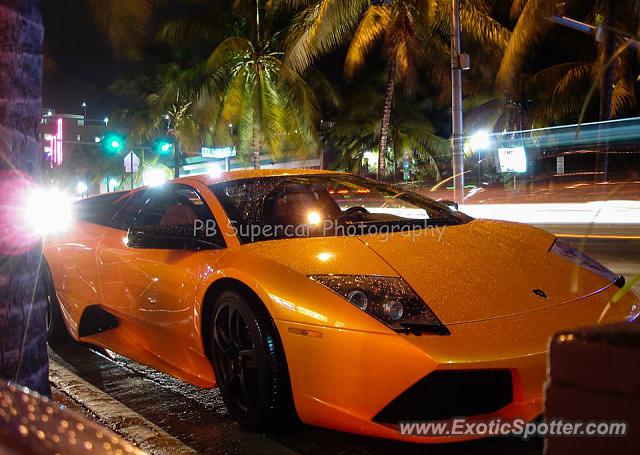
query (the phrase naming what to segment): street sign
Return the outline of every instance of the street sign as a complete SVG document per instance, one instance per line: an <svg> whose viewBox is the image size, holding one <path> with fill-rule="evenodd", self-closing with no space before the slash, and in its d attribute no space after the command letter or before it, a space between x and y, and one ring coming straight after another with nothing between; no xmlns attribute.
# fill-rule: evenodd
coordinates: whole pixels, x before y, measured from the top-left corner
<svg viewBox="0 0 640 455"><path fill-rule="evenodd" d="M137 172L139 168L140 164L140 160L137 155L133 152L130 152L130 153L126 155L123 161L125 169L127 173Z"/></svg>
<svg viewBox="0 0 640 455"><path fill-rule="evenodd" d="M498 148L498 153L501 172L506 172L525 173L527 170L527 166L525 148L521 146L508 148Z"/></svg>
<svg viewBox="0 0 640 455"><path fill-rule="evenodd" d="M208 147L201 147L201 156L204 158L222 159L223 158L235 157L237 152L235 147L214 148Z"/></svg>
<svg viewBox="0 0 640 455"><path fill-rule="evenodd" d="M558 156L557 159L557 174L564 174L565 172L565 157L563 156Z"/></svg>

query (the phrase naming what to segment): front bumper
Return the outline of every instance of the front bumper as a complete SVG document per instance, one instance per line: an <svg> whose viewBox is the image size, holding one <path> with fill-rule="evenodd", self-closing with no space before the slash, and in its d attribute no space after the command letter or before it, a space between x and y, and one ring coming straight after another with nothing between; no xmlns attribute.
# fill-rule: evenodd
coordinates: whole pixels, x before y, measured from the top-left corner
<svg viewBox="0 0 640 455"><path fill-rule="evenodd" d="M401 435L398 423L389 419L410 420L419 415L419 406L403 416L403 406L395 406L392 412L383 413L433 372L455 371L463 383L472 376L478 377L483 372L498 372L502 382L497 389L491 380L476 382L467 396L469 414L459 415L456 410L466 408L456 401L454 389L448 396L442 396L438 406L444 413L434 415L440 420L453 416L481 420L491 418L532 420L542 413L543 386L546 376L548 343L551 336L558 331L596 323L610 293L605 292L571 303L524 314L472 323L450 325L451 336L425 335L421 336L355 331L342 328L316 326L276 320L287 358L296 409L302 421L309 424L363 435L423 443L453 442L477 438L473 436L451 436L433 437ZM630 294L606 315L604 322L623 320L637 299ZM510 400L505 400L505 374L510 377ZM445 414L447 399L452 403L451 415ZM486 400L478 398L487 394L497 395Z"/></svg>

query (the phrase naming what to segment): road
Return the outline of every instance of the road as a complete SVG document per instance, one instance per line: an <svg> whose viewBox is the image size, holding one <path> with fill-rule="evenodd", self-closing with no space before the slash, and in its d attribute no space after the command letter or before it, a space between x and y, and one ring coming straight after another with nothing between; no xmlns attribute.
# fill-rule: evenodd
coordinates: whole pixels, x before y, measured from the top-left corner
<svg viewBox="0 0 640 455"><path fill-rule="evenodd" d="M67 372L80 378L99 391L87 393L91 395L101 392L115 404L108 404L104 415L117 414L119 405L128 413L140 416L140 421L150 422L153 434L163 433L159 448L165 447L167 453L189 453L191 449L198 453L277 453L330 454L335 455L354 453L384 454L391 453L415 454L427 452L431 454L477 454L490 453L513 454L541 454L544 443L538 439L524 441L514 438L498 438L461 444L440 445L428 447L367 438L311 427L300 424L282 432L263 435L242 429L230 419L217 390L201 390L120 356L77 343L52 346L51 352L52 372ZM566 226L560 227L546 226L551 230L566 235L574 235L569 239L576 243L584 241L585 251L618 273L623 273L629 278L640 271L640 238L634 239L633 232L624 234L624 238L616 238L616 233L601 229L599 235L609 238L580 239L583 234ZM106 424L117 431L124 424L106 420ZM90 413L101 415L98 411L86 410ZM72 390L68 382L61 385ZM151 451L163 454L163 450ZM137 429L137 425L128 425Z"/></svg>

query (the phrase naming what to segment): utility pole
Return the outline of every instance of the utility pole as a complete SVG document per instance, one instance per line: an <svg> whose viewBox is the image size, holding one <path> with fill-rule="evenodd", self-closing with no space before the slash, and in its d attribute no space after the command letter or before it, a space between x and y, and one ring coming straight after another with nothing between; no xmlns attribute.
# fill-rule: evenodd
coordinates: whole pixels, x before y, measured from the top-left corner
<svg viewBox="0 0 640 455"><path fill-rule="evenodd" d="M610 1L605 1L602 5L602 14L597 16L597 22L599 22L598 32L596 34L596 39L599 43L599 57L602 74L600 80L600 92L599 121L606 122L611 119L611 114L613 90L615 79L614 62L610 62L616 50L616 34L611 30L610 25L613 14L614 4ZM600 125L600 135L599 148L596 162L597 166L596 170L602 170L602 181L606 182L608 179L608 158L609 150L608 123Z"/></svg>
<svg viewBox="0 0 640 455"><path fill-rule="evenodd" d="M179 142L178 138L174 133L174 178L179 178L180 176L180 165L181 155Z"/></svg>
<svg viewBox="0 0 640 455"><path fill-rule="evenodd" d="M464 172L463 127L462 94L462 75L463 65L461 59L460 11L460 0L452 0L452 7L451 59L452 99L452 164L454 188L454 193L453 198L456 203L461 204L464 198Z"/></svg>
<svg viewBox="0 0 640 455"><path fill-rule="evenodd" d="M180 166L181 154L179 140L177 134L178 117L176 116L173 129L172 128L171 118L169 114L165 114L164 119L167 120L167 135L172 136L173 138L174 164L174 178L180 178Z"/></svg>

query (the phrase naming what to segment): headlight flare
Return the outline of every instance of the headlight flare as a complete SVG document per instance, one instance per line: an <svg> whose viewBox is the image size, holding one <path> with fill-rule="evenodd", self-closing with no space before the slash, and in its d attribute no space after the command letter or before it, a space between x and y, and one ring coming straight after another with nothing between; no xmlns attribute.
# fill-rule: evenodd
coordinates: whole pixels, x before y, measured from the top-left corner
<svg viewBox="0 0 640 455"><path fill-rule="evenodd" d="M29 232L38 236L44 236L63 231L69 228L72 222L72 198L64 192L56 188L33 188L28 192L23 205L22 221Z"/></svg>

